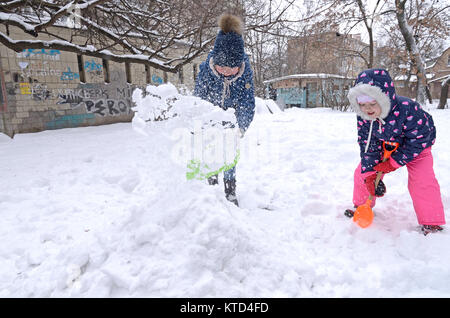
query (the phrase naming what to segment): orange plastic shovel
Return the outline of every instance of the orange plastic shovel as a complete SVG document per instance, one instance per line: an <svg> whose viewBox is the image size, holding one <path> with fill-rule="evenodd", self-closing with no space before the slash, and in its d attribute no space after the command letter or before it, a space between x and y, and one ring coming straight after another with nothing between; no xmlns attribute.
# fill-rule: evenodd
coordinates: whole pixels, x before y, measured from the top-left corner
<svg viewBox="0 0 450 318"><path fill-rule="evenodd" d="M353 220L356 224L363 228L365 228L371 225L374 217L371 207L373 196L369 194L369 197L365 203L357 208L354 213ZM394 142L389 142L383 141L383 147L384 153L382 162L387 161L391 155L398 147L400 143ZM384 172L377 172L375 183L375 189L376 189L381 178Z"/></svg>

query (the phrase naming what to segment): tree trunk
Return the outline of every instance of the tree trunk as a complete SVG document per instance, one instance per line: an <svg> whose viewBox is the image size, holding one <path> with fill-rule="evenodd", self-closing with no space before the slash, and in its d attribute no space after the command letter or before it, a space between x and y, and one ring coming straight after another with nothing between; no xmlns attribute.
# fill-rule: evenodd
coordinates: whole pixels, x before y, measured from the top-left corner
<svg viewBox="0 0 450 318"><path fill-rule="evenodd" d="M423 105L427 96L427 83L425 67L418 48L415 41L411 27L408 25L405 13L405 4L407 0L395 0L396 8L396 16L398 21L399 27L405 41L407 51L410 53L413 64L417 70L417 79L418 83L417 90L416 101Z"/></svg>
<svg viewBox="0 0 450 318"><path fill-rule="evenodd" d="M361 0L356 1L362 15L364 23L368 32L369 38L369 61L367 64L368 68L372 68L374 63L374 47L373 34L373 30L371 26L369 26L369 23L368 18L366 15L364 6Z"/></svg>
<svg viewBox="0 0 450 318"><path fill-rule="evenodd" d="M437 108L438 109L444 109L447 104L448 93L448 89L450 82L450 76L449 76L443 81L441 91L439 104Z"/></svg>
<svg viewBox="0 0 450 318"><path fill-rule="evenodd" d="M369 38L369 68L372 68L374 63L374 46L373 35L372 28L368 28Z"/></svg>

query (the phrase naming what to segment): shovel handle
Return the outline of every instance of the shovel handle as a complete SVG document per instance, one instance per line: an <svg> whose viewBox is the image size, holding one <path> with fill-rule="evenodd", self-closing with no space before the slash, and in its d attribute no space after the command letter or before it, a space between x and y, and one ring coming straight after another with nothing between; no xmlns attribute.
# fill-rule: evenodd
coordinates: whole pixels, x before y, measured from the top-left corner
<svg viewBox="0 0 450 318"><path fill-rule="evenodd" d="M383 141L383 148L384 152L383 157L383 162L387 160L391 155L394 151L396 151L399 146L399 144L400 143L396 142Z"/></svg>
<svg viewBox="0 0 450 318"><path fill-rule="evenodd" d="M375 181L375 189L377 188L383 174L383 172L377 172L376 178ZM369 198L367 198L371 201L373 198L374 197L370 194L369 193ZM383 162L384 162L388 159L383 159L382 163Z"/></svg>
<svg viewBox="0 0 450 318"><path fill-rule="evenodd" d="M395 142L383 141L383 148L384 152L382 162L384 162L388 160L393 152L396 151L399 146L399 142ZM375 182L375 189L377 188L383 174L383 172L377 172L377 176ZM373 199L373 195L369 195L369 200L371 200Z"/></svg>

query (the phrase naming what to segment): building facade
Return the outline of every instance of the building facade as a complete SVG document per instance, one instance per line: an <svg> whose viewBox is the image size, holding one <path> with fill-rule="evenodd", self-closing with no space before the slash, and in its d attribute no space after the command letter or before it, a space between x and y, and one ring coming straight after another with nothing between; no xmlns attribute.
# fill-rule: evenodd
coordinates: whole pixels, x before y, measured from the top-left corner
<svg viewBox="0 0 450 318"><path fill-rule="evenodd" d="M281 108L300 107L300 108L329 107L334 108L348 103L346 98L348 90L351 87L352 79L340 75L318 73L314 74L298 74L290 75L265 81L264 83L267 87L267 91L273 91L273 98Z"/></svg>
<svg viewBox="0 0 450 318"><path fill-rule="evenodd" d="M433 59L426 61L426 75L432 99L439 99L441 94L443 81L450 75L450 47L442 52L439 56ZM396 87L396 91L398 95L404 96L415 99L417 94L417 75L411 75L408 79L408 75L394 75L394 79ZM405 74L406 72L405 67L403 67Z"/></svg>
<svg viewBox="0 0 450 318"><path fill-rule="evenodd" d="M292 74L311 74L318 73L335 74L347 77L356 77L359 72L367 67L360 55L368 55L369 48L368 44L362 42L359 34L353 35L344 35L337 32L325 32L321 33L300 37L295 37L289 40L287 52L288 58L288 67Z"/></svg>
<svg viewBox="0 0 450 318"><path fill-rule="evenodd" d="M450 75L450 46L439 56L428 63L426 72L433 75L428 82L430 86L430 92L433 99L439 99L441 94L443 81Z"/></svg>

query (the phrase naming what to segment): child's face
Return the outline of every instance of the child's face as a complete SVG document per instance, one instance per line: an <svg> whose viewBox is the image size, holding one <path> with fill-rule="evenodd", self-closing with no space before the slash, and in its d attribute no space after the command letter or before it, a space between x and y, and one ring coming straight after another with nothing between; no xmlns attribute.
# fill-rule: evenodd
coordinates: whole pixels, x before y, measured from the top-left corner
<svg viewBox="0 0 450 318"><path fill-rule="evenodd" d="M369 116L369 117L374 119L378 118L381 114L381 108L377 101L372 101L370 102L358 103L360 108L362 112Z"/></svg>
<svg viewBox="0 0 450 318"><path fill-rule="evenodd" d="M232 76L237 74L239 70L239 67L231 67L215 65L215 68L217 72L225 76Z"/></svg>

